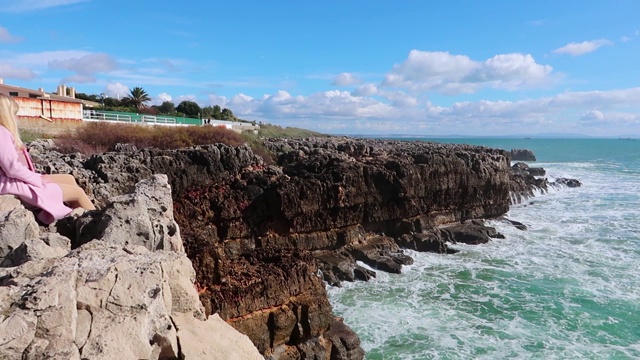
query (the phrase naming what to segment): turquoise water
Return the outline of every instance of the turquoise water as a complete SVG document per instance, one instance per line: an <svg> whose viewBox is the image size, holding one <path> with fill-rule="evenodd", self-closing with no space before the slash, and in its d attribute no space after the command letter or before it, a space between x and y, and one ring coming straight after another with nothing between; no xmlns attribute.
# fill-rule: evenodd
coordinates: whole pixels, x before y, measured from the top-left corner
<svg viewBox="0 0 640 360"><path fill-rule="evenodd" d="M541 194L524 204L512 206L508 216L527 225L529 230L521 231L499 222L492 222L507 238L478 246L454 245L460 252L453 255L407 252L417 261L398 275L378 272L378 278L370 282L358 282L328 289L335 313L359 334L369 359L640 359L640 145L640 141L587 139L438 139L442 142L468 143L506 149L526 148L534 151L538 159L534 166L544 166L548 178L571 177L580 179L585 186L575 189L560 189Z"/></svg>

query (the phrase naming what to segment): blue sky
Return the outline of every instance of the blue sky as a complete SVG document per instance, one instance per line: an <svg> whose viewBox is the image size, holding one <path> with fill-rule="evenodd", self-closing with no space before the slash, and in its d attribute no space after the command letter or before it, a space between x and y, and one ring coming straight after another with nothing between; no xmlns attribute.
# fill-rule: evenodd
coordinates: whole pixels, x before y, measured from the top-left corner
<svg viewBox="0 0 640 360"><path fill-rule="evenodd" d="M196 1L166 2L143 0L0 0L0 77L8 84L54 91L58 84L73 86L80 92L124 97L132 87L141 86L152 96L154 105L166 101L196 100L201 106L216 105L229 108L241 118L338 134L491 135L556 133L577 133L596 136L640 136L640 2L633 0L603 1L588 0L486 1L332 1Z"/></svg>

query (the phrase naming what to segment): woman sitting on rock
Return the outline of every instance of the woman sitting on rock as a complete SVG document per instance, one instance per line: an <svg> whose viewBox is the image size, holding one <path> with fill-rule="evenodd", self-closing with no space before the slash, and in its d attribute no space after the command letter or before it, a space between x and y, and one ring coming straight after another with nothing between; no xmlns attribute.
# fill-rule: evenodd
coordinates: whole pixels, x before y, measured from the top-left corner
<svg viewBox="0 0 640 360"><path fill-rule="evenodd" d="M17 119L18 105L14 99L1 93L0 95L0 195L10 194L19 197L23 202L41 209L37 216L42 223L49 224L68 215L75 208L82 208L88 210L94 210L94 206L85 193L76 183L73 175L63 174L41 175L36 172L26 149L20 138L17 125Z"/></svg>

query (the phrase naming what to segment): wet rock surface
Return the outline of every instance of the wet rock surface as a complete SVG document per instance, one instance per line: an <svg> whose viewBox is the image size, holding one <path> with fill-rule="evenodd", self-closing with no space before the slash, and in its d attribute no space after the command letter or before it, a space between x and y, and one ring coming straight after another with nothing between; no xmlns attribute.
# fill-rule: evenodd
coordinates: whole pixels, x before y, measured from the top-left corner
<svg viewBox="0 0 640 360"><path fill-rule="evenodd" d="M104 211L96 215L89 214L65 229L78 239L99 227L114 206L113 196L135 192L137 181L165 173L173 193L172 214L179 227L186 254L193 263L200 296L207 314L215 313L240 332L247 335L263 356L269 359L327 358L334 359L363 359L357 335L333 315L324 287L326 282L338 286L344 281L367 280L375 276L377 271L399 272L413 260L403 253L403 248L453 254L450 243L480 244L501 236L493 228L485 226L482 220L496 218L506 213L511 203L520 202L547 188L548 182L529 168L511 168L509 152L477 146L339 138L270 141L266 145L277 158L277 164L269 166L248 147L230 147L220 144L170 151L119 146L117 151L85 158L79 155L60 155L50 150L33 155L43 172L72 172ZM154 249L172 247L174 242L142 237L138 244ZM156 208L157 219L165 219L168 210L143 204L141 208ZM153 220L145 220L151 227L135 226L151 234L155 228ZM161 233L170 234L168 222L164 220ZM87 237L99 238L101 231ZM27 230L30 225L25 223L18 225ZM140 204L143 200L127 201Z"/></svg>
<svg viewBox="0 0 640 360"><path fill-rule="evenodd" d="M565 178L557 178L555 182L551 183L555 186L565 186L571 188L581 187L583 185L582 184L579 180L575 179Z"/></svg>

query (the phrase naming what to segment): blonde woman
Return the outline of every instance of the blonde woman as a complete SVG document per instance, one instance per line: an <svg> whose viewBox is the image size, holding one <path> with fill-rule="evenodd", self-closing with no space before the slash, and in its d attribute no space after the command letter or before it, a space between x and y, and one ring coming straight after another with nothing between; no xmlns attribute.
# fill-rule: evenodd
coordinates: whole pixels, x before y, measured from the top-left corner
<svg viewBox="0 0 640 360"><path fill-rule="evenodd" d="M68 215L73 209L78 207L88 210L94 210L94 206L85 193L76 183L73 176L66 174L40 175L36 172L26 149L20 138L17 125L17 119L18 105L14 99L0 93L0 195L11 194L19 197L23 202L41 209L37 216L38 220L45 224L49 224Z"/></svg>

